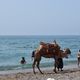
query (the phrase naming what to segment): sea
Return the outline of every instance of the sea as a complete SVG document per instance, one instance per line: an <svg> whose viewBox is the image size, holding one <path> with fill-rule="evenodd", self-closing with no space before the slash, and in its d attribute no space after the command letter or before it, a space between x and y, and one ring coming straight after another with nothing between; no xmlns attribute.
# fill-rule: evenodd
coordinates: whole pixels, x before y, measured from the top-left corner
<svg viewBox="0 0 80 80"><path fill-rule="evenodd" d="M40 41L42 41L48 43L52 43L55 39L60 46L62 50L65 48L70 48L71 52L71 56L70 54L68 59L66 58L63 59L64 65L68 65L77 64L77 53L80 48L80 36L78 35L44 35L46 36L39 35L39 36L37 35L33 36L29 35L25 36L27 35L23 36L0 36L0 71L13 70L28 69L32 69L32 65L33 61L31 57L32 55L32 51L38 48L40 43ZM49 67L53 67L54 65L54 59L52 58L46 58L42 57L40 64L40 67L44 67L42 68ZM21 62L20 61L22 57L25 57L26 62L27 63L23 65L19 63Z"/></svg>

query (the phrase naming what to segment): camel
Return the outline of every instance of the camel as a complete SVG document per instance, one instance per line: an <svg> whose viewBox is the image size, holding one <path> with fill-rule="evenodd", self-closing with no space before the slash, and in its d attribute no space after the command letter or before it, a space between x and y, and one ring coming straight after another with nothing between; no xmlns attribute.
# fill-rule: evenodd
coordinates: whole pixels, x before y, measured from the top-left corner
<svg viewBox="0 0 80 80"><path fill-rule="evenodd" d="M69 48L67 48L63 50L61 50L59 45L57 44L40 44L44 47L40 47L40 49L35 50L33 55L32 53L32 57L34 58L33 61L34 59L33 63L32 68L33 66L33 73L36 74L35 69L35 65L36 65L40 73L43 74L43 73L40 69L39 64L40 66L41 57L49 58L53 58L55 62L54 71L56 73L57 73L56 69L57 65L57 59L60 58L64 58L64 57L68 58L69 54L71 54L71 52ZM45 46L46 46L46 47L45 48Z"/></svg>

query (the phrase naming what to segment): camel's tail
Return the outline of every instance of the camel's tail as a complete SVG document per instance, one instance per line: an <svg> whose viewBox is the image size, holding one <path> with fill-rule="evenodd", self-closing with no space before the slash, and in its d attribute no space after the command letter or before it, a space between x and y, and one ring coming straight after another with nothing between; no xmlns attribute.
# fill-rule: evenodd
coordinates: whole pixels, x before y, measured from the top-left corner
<svg viewBox="0 0 80 80"><path fill-rule="evenodd" d="M32 53L32 61L35 55L35 49Z"/></svg>

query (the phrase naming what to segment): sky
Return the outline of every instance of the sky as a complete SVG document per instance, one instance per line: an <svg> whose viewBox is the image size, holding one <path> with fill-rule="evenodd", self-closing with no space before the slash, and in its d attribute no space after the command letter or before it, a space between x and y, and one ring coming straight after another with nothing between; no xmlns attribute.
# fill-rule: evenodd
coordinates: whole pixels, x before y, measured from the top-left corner
<svg viewBox="0 0 80 80"><path fill-rule="evenodd" d="M0 0L0 35L80 35L80 0Z"/></svg>

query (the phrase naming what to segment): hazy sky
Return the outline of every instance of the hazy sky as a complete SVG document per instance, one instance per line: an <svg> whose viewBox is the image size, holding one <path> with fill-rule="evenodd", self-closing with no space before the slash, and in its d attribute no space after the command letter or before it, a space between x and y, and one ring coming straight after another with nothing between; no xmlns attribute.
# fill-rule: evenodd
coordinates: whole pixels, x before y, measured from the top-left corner
<svg viewBox="0 0 80 80"><path fill-rule="evenodd" d="M0 35L80 35L80 0L0 0Z"/></svg>

